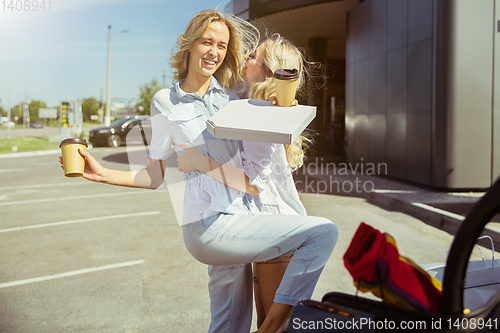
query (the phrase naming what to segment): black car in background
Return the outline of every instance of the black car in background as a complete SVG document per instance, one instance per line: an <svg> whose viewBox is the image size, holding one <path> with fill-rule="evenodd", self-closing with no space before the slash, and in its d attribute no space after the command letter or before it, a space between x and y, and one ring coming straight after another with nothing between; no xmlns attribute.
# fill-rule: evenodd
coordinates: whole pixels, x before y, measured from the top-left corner
<svg viewBox="0 0 500 333"><path fill-rule="evenodd" d="M94 146L101 146L118 147L123 144L124 144L128 133L132 130L132 128L144 122L150 118L150 116L134 116L120 119L115 121L108 126L95 128L92 129L89 134L89 139L90 143Z"/></svg>
<svg viewBox="0 0 500 333"><path fill-rule="evenodd" d="M44 128L45 124L42 122L31 122L30 125L31 128L40 129L40 128Z"/></svg>

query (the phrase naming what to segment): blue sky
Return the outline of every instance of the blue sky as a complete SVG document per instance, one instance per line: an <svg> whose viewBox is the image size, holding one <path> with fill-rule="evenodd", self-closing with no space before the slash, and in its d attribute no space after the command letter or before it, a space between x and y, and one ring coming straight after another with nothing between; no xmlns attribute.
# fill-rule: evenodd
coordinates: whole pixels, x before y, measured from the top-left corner
<svg viewBox="0 0 500 333"><path fill-rule="evenodd" d="M162 84L164 70L167 76L166 82L170 84L172 80L168 60L177 38L183 31L190 18L203 9L224 8L230 0L55 0L51 0L50 11L46 0L46 9L12 11L8 7L11 1L15 4L21 0L0 0L0 105L6 110L9 96L10 106L16 105L27 98L45 101L49 107L58 105L62 100L69 101L82 98L94 97L99 99L102 91L104 101L106 96L107 43L108 24L112 26L112 33L129 29L129 33L116 33L111 35L111 86L110 90L112 98L137 98L141 86L155 78ZM38 0L39 4L44 0Z"/></svg>

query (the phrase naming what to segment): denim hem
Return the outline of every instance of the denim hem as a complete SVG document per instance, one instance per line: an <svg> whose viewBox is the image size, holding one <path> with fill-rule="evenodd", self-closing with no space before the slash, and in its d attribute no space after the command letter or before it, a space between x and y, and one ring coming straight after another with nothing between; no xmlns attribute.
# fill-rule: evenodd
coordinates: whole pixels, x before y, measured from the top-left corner
<svg viewBox="0 0 500 333"><path fill-rule="evenodd" d="M289 296L285 296L276 294L274 300L275 303L277 303L289 305L294 306L299 302L301 298L297 297Z"/></svg>

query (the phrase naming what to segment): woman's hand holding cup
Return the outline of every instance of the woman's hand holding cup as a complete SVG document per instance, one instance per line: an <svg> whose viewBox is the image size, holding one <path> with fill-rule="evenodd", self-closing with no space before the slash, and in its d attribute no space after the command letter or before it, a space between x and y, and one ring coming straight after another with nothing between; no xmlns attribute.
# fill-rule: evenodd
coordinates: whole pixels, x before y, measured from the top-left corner
<svg viewBox="0 0 500 333"><path fill-rule="evenodd" d="M292 106L295 99L296 88L300 76L298 70L294 68L295 69L279 69L274 72L275 88L276 88L277 104L282 107L287 107Z"/></svg>
<svg viewBox="0 0 500 333"><path fill-rule="evenodd" d="M82 176L83 178L91 181L100 182L105 178L106 170L90 153L85 150L78 149L79 154L84 158L85 162L84 170ZM61 167L64 171L64 165L63 158L61 155L59 158L59 162L61 165Z"/></svg>
<svg viewBox="0 0 500 333"><path fill-rule="evenodd" d="M271 101L273 105L277 105L277 99L276 95L273 95L269 96L269 101ZM295 99L291 102L290 106L296 106L298 105L298 101L299 100Z"/></svg>

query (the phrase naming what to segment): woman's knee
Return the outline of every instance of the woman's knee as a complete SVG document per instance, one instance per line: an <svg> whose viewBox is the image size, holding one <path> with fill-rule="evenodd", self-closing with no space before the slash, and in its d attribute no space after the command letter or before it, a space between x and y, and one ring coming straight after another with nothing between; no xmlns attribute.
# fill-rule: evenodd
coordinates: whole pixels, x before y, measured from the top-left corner
<svg viewBox="0 0 500 333"><path fill-rule="evenodd" d="M339 236L339 230L333 222L326 218L321 217L317 217L317 225L315 228L315 234L320 237L323 241L331 246L332 250L335 246Z"/></svg>

